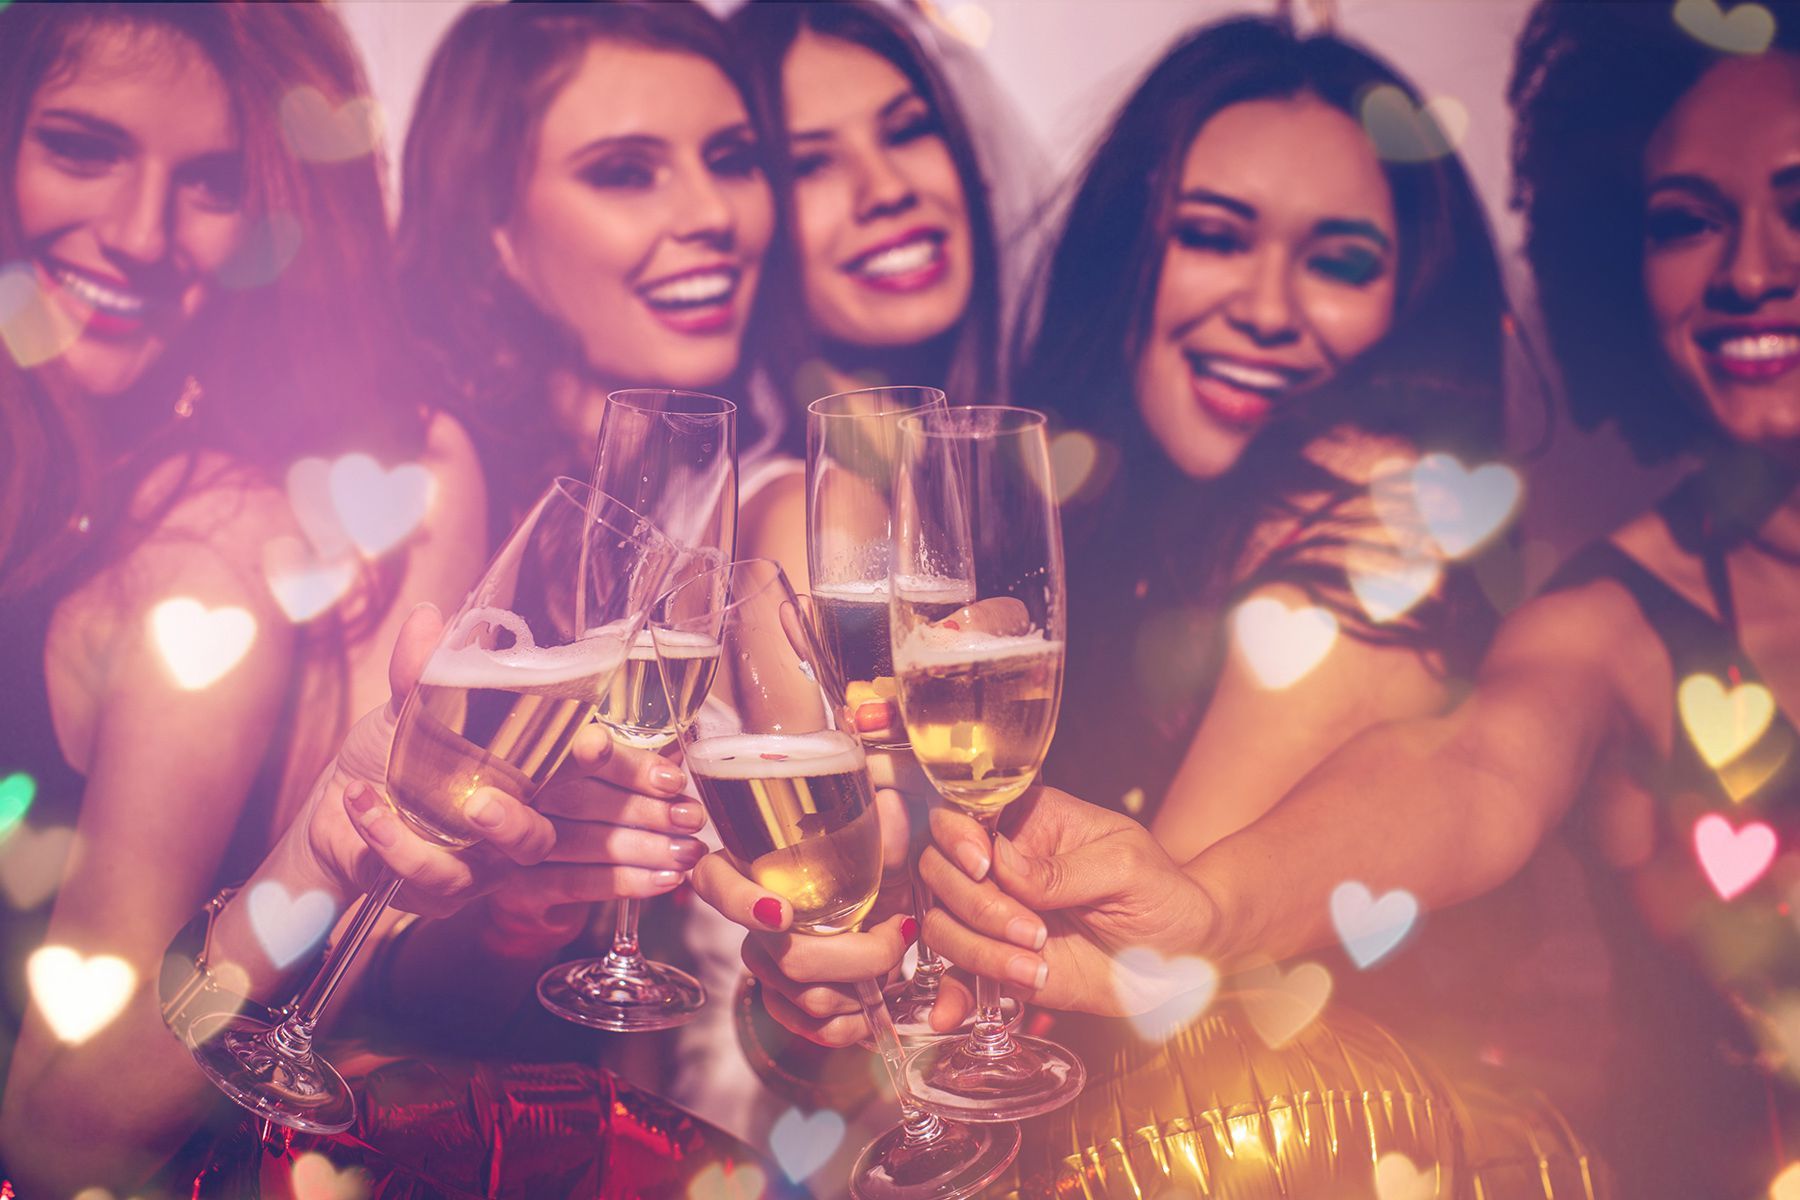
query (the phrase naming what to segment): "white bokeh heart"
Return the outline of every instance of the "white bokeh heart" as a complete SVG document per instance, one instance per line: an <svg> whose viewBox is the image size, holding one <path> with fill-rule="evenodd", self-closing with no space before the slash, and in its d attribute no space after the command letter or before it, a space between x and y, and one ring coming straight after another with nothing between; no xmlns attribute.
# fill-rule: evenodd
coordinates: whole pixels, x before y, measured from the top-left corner
<svg viewBox="0 0 1800 1200"><path fill-rule="evenodd" d="M25 369L33 368L58 357L82 337L83 326L51 301L44 291L35 265L19 262L0 267L0 342L17 365Z"/></svg>
<svg viewBox="0 0 1800 1200"><path fill-rule="evenodd" d="M1376 899L1366 884L1346 880L1333 889L1329 904L1332 923L1347 953L1360 969L1366 969L1392 952L1410 932L1419 914L1419 903L1413 895L1400 889L1390 891Z"/></svg>
<svg viewBox="0 0 1800 1200"><path fill-rule="evenodd" d="M15 911L28 911L38 908L54 894L62 878L76 843L76 832L71 828L60 826L37 830L28 825L19 825L0 846L0 888Z"/></svg>
<svg viewBox="0 0 1800 1200"><path fill-rule="evenodd" d="M1188 955L1165 958L1151 947L1128 947L1113 959L1113 981L1115 993L1138 1035L1146 1041L1159 1042L1167 1039L1205 1011L1215 996L1219 980L1216 968L1205 959Z"/></svg>
<svg viewBox="0 0 1800 1200"><path fill-rule="evenodd" d="M1371 621L1379 624L1395 620L1409 612L1436 588L1442 576L1442 566L1437 560L1429 558L1410 558L1377 565L1352 567L1348 572L1349 585L1360 606Z"/></svg>
<svg viewBox="0 0 1800 1200"><path fill-rule="evenodd" d="M1503 528L1519 506L1523 487L1517 472L1503 463L1488 463L1469 469L1451 454L1434 453L1423 456L1411 470L1412 498L1420 522L1445 557L1458 560L1476 552Z"/></svg>
<svg viewBox="0 0 1800 1200"><path fill-rule="evenodd" d="M767 1189L767 1180L762 1170L756 1165L712 1163L698 1172L690 1183L688 1190L689 1200L763 1200Z"/></svg>
<svg viewBox="0 0 1800 1200"><path fill-rule="evenodd" d="M242 607L228 606L212 609L190 597L175 597L157 604L150 612L150 629L153 642L180 687L195 691L209 686L230 672L251 648L256 632L255 618Z"/></svg>
<svg viewBox="0 0 1800 1200"><path fill-rule="evenodd" d="M364 554L375 558L403 540L421 523L429 507L435 481L428 469L416 463L404 463L386 471L369 454L351 453L331 463L328 480L333 509L342 528Z"/></svg>
<svg viewBox="0 0 1800 1200"><path fill-rule="evenodd" d="M1760 3L1738 3L1727 10L1716 0L1677 0L1672 15L1676 24L1698 40L1716 50L1745 56L1763 54L1771 44L1776 31L1776 21L1772 11Z"/></svg>
<svg viewBox="0 0 1800 1200"><path fill-rule="evenodd" d="M248 914L252 928L265 953L276 967L283 968L298 960L323 939L337 917L336 905L328 894L319 890L308 891L296 898L278 881L264 880L252 887L247 894Z"/></svg>
<svg viewBox="0 0 1800 1200"><path fill-rule="evenodd" d="M1391 1151L1381 1155L1377 1160L1374 1171L1375 1192L1378 1200L1436 1200L1440 1195L1435 1167L1420 1168L1403 1152Z"/></svg>
<svg viewBox="0 0 1800 1200"><path fill-rule="evenodd" d="M1701 817L1695 824L1693 836L1695 850L1706 877L1722 900L1729 901L1749 888L1766 872L1774 860L1778 847L1776 834L1770 826L1761 822L1751 822L1735 830L1724 817L1715 813Z"/></svg>
<svg viewBox="0 0 1800 1200"><path fill-rule="evenodd" d="M355 558L339 558L329 561L321 560L301 538L285 536L272 539L263 547L263 566L266 581L277 603L292 622L301 625L328 611L347 594L356 577L358 567Z"/></svg>
<svg viewBox="0 0 1800 1200"><path fill-rule="evenodd" d="M1390 83L1371 88L1364 94L1358 107L1360 119L1381 158L1396 162L1423 162L1451 154L1469 129L1469 110L1454 97L1436 96L1417 107L1404 91Z"/></svg>
<svg viewBox="0 0 1800 1200"><path fill-rule="evenodd" d="M328 163L348 161L368 155L377 145L379 134L379 111L371 97L354 97L335 107L329 98L312 86L301 86L291 90L281 99L279 117L284 136L296 155L307 161Z"/></svg>
<svg viewBox="0 0 1800 1200"><path fill-rule="evenodd" d="M1278 1049L1298 1036L1315 1021L1323 1010L1332 990L1332 980L1329 972L1317 963L1304 962L1285 972L1273 964L1242 974L1234 982L1238 1000L1253 1028L1271 1049Z"/></svg>
<svg viewBox="0 0 1800 1200"><path fill-rule="evenodd" d="M330 478L332 463L326 458L306 457L291 464L286 476L286 492L290 508L319 560L332 561L355 553L355 546L339 520L332 500Z"/></svg>
<svg viewBox="0 0 1800 1200"><path fill-rule="evenodd" d="M1729 763L1756 742L1773 720L1776 708L1772 695L1765 687L1753 682L1742 683L1728 691L1720 680L1708 674L1694 674L1681 681L1677 695L1678 709L1684 727L1699 754L1708 765L1716 769Z"/></svg>
<svg viewBox="0 0 1800 1200"><path fill-rule="evenodd" d="M1251 671L1265 688L1276 690L1287 688L1313 670L1332 648L1338 633L1337 619L1327 609L1310 605L1294 609L1272 596L1257 596L1244 601L1233 611L1232 624L1235 642Z"/></svg>
<svg viewBox="0 0 1800 1200"><path fill-rule="evenodd" d="M797 1182L805 1179L827 1163L843 1141L846 1123L838 1113L824 1109L806 1115L796 1108L787 1111L775 1123L770 1132L770 1147L776 1162L789 1178Z"/></svg>
<svg viewBox="0 0 1800 1200"><path fill-rule="evenodd" d="M40 947L27 958L27 976L32 997L57 1038L69 1045L81 1044L112 1022L127 1004L136 983L135 971L123 959L106 954L85 958L72 948L53 945Z"/></svg>
<svg viewBox="0 0 1800 1200"><path fill-rule="evenodd" d="M310 1151L298 1156L294 1161L290 1174L294 1200L365 1200L371 1193L372 1180L366 1172L354 1166L338 1169L321 1153Z"/></svg>

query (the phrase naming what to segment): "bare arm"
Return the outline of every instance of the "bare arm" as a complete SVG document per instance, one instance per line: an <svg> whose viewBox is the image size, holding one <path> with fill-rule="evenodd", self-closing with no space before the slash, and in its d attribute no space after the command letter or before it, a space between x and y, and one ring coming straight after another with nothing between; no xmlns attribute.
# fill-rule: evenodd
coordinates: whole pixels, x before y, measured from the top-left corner
<svg viewBox="0 0 1800 1200"><path fill-rule="evenodd" d="M738 544L738 558L767 557L778 562L796 591L804 594L810 590L806 541L806 503L804 474L795 472L770 481L741 511Z"/></svg>

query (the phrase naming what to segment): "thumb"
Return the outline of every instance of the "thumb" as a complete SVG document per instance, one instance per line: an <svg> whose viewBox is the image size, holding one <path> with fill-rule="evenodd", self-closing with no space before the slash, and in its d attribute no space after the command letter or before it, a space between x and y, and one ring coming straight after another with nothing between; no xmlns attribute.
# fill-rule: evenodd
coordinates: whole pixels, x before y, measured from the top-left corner
<svg viewBox="0 0 1800 1200"><path fill-rule="evenodd" d="M1113 874L1103 862L1092 861L1092 846L1077 847L1067 852L1038 857L1026 854L1004 835L995 834L991 878L1007 893L1037 912L1093 905L1109 897L1112 890L1107 883Z"/></svg>
<svg viewBox="0 0 1800 1200"><path fill-rule="evenodd" d="M429 602L414 607L399 632L389 661L390 715L397 717L404 700L418 682L443 632L445 621L438 609Z"/></svg>

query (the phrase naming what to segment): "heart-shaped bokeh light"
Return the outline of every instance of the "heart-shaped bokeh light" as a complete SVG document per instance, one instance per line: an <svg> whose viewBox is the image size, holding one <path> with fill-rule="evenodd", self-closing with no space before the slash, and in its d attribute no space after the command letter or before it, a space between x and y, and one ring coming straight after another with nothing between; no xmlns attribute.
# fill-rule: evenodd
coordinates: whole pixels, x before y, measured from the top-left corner
<svg viewBox="0 0 1800 1200"><path fill-rule="evenodd" d="M1749 888L1769 869L1779 847L1774 829L1761 822L1751 822L1736 830L1721 814L1708 814L1697 821L1694 828L1694 846L1704 873L1721 899L1729 901Z"/></svg>
<svg viewBox="0 0 1800 1200"><path fill-rule="evenodd" d="M1726 765L1755 743L1772 722L1776 707L1771 693L1758 683L1746 682L1728 690L1721 681L1707 674L1694 674L1681 681L1677 695L1678 708L1683 725L1700 756L1714 769Z"/></svg>
<svg viewBox="0 0 1800 1200"><path fill-rule="evenodd" d="M176 597L157 604L150 613L150 630L153 642L180 687L187 690L204 689L228 674L249 650L255 638L256 624L252 615L242 607L224 606L213 610L191 597Z"/></svg>
<svg viewBox="0 0 1800 1200"><path fill-rule="evenodd" d="M135 972L125 960L108 954L86 958L67 946L42 946L27 959L27 978L34 1001L57 1038L70 1045L83 1043L115 1019L127 1003L135 985Z"/></svg>
<svg viewBox="0 0 1800 1200"><path fill-rule="evenodd" d="M1419 914L1419 903L1411 893L1398 889L1389 891L1377 899L1366 885L1355 881L1345 881L1332 890L1329 906L1333 925L1347 953L1360 969L1366 969L1391 953L1410 932Z"/></svg>
<svg viewBox="0 0 1800 1200"><path fill-rule="evenodd" d="M1287 688L1311 672L1331 650L1339 632L1335 616L1324 608L1308 605L1295 608L1272 596L1255 596L1241 603L1233 612L1232 622L1235 644L1255 677L1267 689L1276 690Z"/></svg>
<svg viewBox="0 0 1800 1200"><path fill-rule="evenodd" d="M1461 102L1450 96L1436 96L1417 107L1403 90L1393 85L1380 85L1368 90L1358 108L1362 123L1381 158L1395 162L1422 162L1443 157L1453 152L1468 130L1470 113Z"/></svg>
<svg viewBox="0 0 1800 1200"><path fill-rule="evenodd" d="M771 1151L777 1163L791 1180L802 1181L826 1164L842 1143L845 1133L845 1122L838 1113L823 1109L806 1115L796 1108L787 1111L775 1122L770 1134Z"/></svg>
<svg viewBox="0 0 1800 1200"><path fill-rule="evenodd" d="M1713 49L1738 55L1756 55L1764 53L1772 43L1776 30L1776 20L1771 10L1759 3L1750 2L1735 4L1728 11L1716 0L1677 0L1672 15L1676 24L1698 40Z"/></svg>

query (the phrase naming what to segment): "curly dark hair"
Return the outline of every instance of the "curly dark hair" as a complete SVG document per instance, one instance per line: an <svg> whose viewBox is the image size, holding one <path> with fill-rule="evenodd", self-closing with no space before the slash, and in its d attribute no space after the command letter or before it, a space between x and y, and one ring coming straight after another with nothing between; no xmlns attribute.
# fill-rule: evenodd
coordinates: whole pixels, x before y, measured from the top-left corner
<svg viewBox="0 0 1800 1200"><path fill-rule="evenodd" d="M862 47L890 62L934 111L963 189L972 238L973 287L966 313L944 344L941 365L921 375L892 382L940 386L954 403L993 403L997 397L1001 318L999 242L986 183L966 116L939 67L904 22L870 0L838 0L832 3L794 3L789 0L749 0L727 19L735 44L750 70L757 97L778 132L785 129L781 74L789 49L804 30ZM797 256L789 252L768 259L770 327L760 351L766 367L791 403L803 405L818 397L794 394L804 363L820 355L820 340L807 315ZM791 197L793 174L785 150L787 138L777 134L770 172L780 194ZM789 424L788 448L804 453L804 420ZM781 208L792 213L791 198Z"/></svg>
<svg viewBox="0 0 1800 1200"><path fill-rule="evenodd" d="M1651 324L1642 286L1645 202L1642 174L1644 149L1661 121L1706 71L1732 56L1704 45L1671 20L1669 5L1563 0L1543 0L1533 11L1520 38L1508 96L1516 121L1512 142L1513 203L1527 219L1526 251L1534 272L1552 351L1562 370L1571 416L1586 429L1612 420L1639 460L1651 464L1718 439L1718 432L1672 376ZM1776 15L1775 48L1800 53L1800 4L1766 3Z"/></svg>

